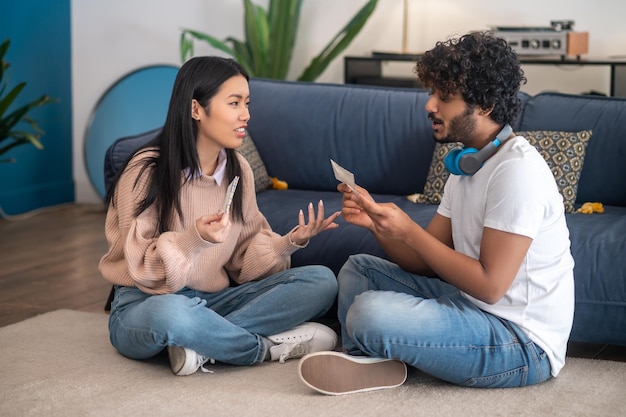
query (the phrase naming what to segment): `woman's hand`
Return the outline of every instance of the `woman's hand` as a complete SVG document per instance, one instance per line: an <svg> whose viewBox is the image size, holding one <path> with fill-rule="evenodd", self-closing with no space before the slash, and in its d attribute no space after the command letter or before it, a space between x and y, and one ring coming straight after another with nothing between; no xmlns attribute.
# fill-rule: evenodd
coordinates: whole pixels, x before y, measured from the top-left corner
<svg viewBox="0 0 626 417"><path fill-rule="evenodd" d="M218 213L205 215L196 220L196 228L202 239L212 243L222 243L228 235L231 227L230 216L226 214L224 214L221 209Z"/></svg>
<svg viewBox="0 0 626 417"><path fill-rule="evenodd" d="M343 194L342 215L345 220L352 224L366 228L373 231L373 222L367 213L351 198L356 195L346 184L342 183L336 188ZM361 187L356 185L357 194L373 201L371 196L368 191Z"/></svg>
<svg viewBox="0 0 626 417"><path fill-rule="evenodd" d="M342 212L336 212L332 214L326 219L324 217L324 207L321 199L318 204L318 212L316 217L315 212L312 202L308 204L308 224L305 223L305 217L304 212L300 210L298 218L298 227L291 232L290 239L294 244L301 246L306 244L309 240L309 239L326 230L337 228L339 225L334 221Z"/></svg>

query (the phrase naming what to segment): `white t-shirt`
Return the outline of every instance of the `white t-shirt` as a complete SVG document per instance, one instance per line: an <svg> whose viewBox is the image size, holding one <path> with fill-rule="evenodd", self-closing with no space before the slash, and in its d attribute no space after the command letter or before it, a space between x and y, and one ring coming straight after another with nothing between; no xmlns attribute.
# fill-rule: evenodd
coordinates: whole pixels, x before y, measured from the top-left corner
<svg viewBox="0 0 626 417"><path fill-rule="evenodd" d="M531 237L532 243L512 284L502 299L491 306L464 293L462 294L483 310L517 324L549 357L552 375L556 376L564 365L567 343L572 325L574 309L574 287L573 272L574 262L570 249L569 231L565 219L563 202L552 173L541 155L525 138L518 136L505 142L499 151L486 161L481 169L472 176L450 176L446 184L438 213L451 219L454 249L478 260L484 227Z"/></svg>

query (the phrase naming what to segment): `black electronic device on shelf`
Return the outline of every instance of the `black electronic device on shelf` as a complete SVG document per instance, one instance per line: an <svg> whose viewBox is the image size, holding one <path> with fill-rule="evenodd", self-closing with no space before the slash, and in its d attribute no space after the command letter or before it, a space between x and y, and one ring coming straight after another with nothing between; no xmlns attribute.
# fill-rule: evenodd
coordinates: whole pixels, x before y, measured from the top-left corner
<svg viewBox="0 0 626 417"><path fill-rule="evenodd" d="M582 55L588 53L588 32L577 32L573 31L575 21L569 20L555 20L550 22L550 26L495 26L492 28L496 35L506 40L513 49L518 55L535 56L546 56L555 55L564 58L570 56L580 57Z"/></svg>

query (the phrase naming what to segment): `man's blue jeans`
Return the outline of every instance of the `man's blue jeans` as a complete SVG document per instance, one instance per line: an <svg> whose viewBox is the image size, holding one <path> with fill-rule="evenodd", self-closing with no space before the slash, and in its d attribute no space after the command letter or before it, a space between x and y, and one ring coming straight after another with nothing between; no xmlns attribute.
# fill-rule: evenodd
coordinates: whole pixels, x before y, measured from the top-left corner
<svg viewBox="0 0 626 417"><path fill-rule="evenodd" d="M326 313L337 298L337 280L332 271L324 266L305 266L280 272L259 281L254 281L228 288L216 293L207 293L184 288L176 294L149 295L134 287L116 287L109 320L110 341L121 354L130 358L141 359L152 357L170 345L183 346L214 360L235 365L249 365L263 361L264 345L261 338L282 332Z"/></svg>
<svg viewBox="0 0 626 417"><path fill-rule="evenodd" d="M516 325L479 309L461 294L458 289L440 280L411 274L391 262L369 255L352 255L338 274L339 285L338 314L342 329L343 347L349 353L396 359L400 360L438 378L455 384L476 387L514 387L535 384L551 378L548 356Z"/></svg>

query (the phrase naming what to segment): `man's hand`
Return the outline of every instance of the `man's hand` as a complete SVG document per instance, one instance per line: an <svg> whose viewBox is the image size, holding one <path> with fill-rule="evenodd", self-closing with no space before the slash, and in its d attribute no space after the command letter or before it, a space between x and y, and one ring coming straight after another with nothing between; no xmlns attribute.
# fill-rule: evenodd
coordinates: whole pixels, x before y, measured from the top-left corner
<svg viewBox="0 0 626 417"><path fill-rule="evenodd" d="M345 220L352 224L366 228L373 231L373 224L367 213L361 209L361 208L356 202L352 200L352 196L356 195L345 183L340 183L336 188L343 194L342 207L342 215ZM373 201L368 191L357 185L355 187L358 193L363 197Z"/></svg>
<svg viewBox="0 0 626 417"><path fill-rule="evenodd" d="M367 194L363 193L359 189L359 195L352 194L350 198L370 220L371 224L370 230L376 234L391 239L404 241L409 231L414 224L413 220L402 210L395 203L377 203Z"/></svg>

